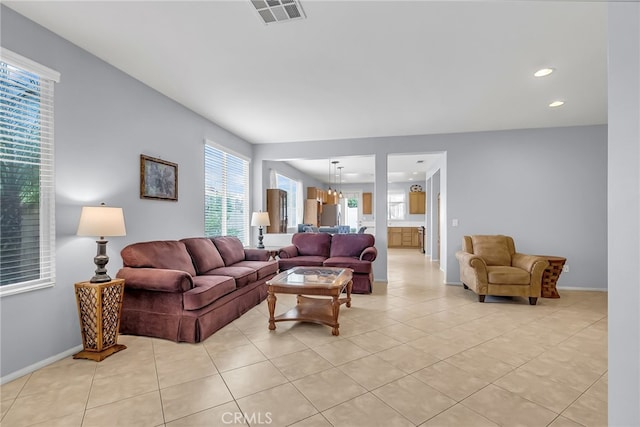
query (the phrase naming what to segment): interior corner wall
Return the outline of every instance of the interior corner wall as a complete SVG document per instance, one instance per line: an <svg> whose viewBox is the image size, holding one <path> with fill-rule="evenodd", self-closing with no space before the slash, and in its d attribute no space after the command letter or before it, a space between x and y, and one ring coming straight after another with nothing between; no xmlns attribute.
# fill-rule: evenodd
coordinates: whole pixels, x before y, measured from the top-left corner
<svg viewBox="0 0 640 427"><path fill-rule="evenodd" d="M0 40L3 47L60 72L61 80L55 87L56 267L56 283L54 287L0 298L0 361L0 376L4 382L30 367L82 345L73 284L91 278L95 269L93 261L96 251L95 239L75 236L82 205L97 205L101 202L124 208L127 236L112 238L108 245L109 262L107 269L113 278L121 265L120 250L127 244L146 240L171 239L202 235L204 228L204 140L208 139L251 158L253 146L90 54L4 6L0 6ZM139 199L140 153L178 163L178 202Z"/></svg>
<svg viewBox="0 0 640 427"><path fill-rule="evenodd" d="M608 157L609 164L608 207L608 240L609 320L608 343L609 349L608 372L608 425L613 427L624 426L640 426L640 170L640 3L611 2L608 6L608 98L609 132Z"/></svg>

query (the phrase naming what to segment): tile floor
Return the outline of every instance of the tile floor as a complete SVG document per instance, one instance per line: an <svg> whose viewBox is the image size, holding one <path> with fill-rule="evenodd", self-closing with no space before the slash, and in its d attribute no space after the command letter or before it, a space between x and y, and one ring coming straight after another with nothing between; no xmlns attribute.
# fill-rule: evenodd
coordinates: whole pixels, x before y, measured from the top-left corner
<svg viewBox="0 0 640 427"><path fill-rule="evenodd" d="M266 301L197 346L135 336L119 337L129 347L99 363L86 360L64 359L1 387L1 426L224 426L228 425L313 426L549 426L558 427L603 426L607 425L607 293L561 290L561 299L540 299L537 306L529 306L525 299L489 298L482 305L473 293L458 286L444 286L440 270L415 250L390 250L387 294L355 295L352 308L341 307L340 337L333 337L328 326L287 322L278 323L275 333L268 330ZM285 295L278 297L277 313L294 304L294 299Z"/></svg>

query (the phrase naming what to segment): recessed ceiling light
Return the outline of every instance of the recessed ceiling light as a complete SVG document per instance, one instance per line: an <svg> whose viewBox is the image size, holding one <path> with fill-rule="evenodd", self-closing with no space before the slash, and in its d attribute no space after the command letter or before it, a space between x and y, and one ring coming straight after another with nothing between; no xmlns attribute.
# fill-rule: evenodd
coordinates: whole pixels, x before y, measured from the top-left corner
<svg viewBox="0 0 640 427"><path fill-rule="evenodd" d="M562 101L555 101L551 103L550 102L549 107L557 107L561 106L566 102Z"/></svg>
<svg viewBox="0 0 640 427"><path fill-rule="evenodd" d="M537 77L544 77L549 75L554 72L554 69L552 68L542 68L534 73L534 76Z"/></svg>

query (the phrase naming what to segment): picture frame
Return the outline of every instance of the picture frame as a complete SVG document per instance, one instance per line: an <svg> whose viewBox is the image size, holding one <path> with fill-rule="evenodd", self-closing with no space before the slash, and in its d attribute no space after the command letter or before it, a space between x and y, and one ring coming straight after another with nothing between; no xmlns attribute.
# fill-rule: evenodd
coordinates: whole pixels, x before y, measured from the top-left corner
<svg viewBox="0 0 640 427"><path fill-rule="evenodd" d="M178 201L178 164L140 154L140 198L147 199L165 200L174 201Z"/></svg>

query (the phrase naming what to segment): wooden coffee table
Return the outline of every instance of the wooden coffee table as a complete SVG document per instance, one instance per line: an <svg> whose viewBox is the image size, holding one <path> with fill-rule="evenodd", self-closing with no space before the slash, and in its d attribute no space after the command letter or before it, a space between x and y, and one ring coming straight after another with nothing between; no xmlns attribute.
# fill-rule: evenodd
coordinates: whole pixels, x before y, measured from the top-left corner
<svg viewBox="0 0 640 427"><path fill-rule="evenodd" d="M276 330L275 322L286 321L300 321L324 324L332 327L332 335L339 336L339 325L338 321L340 305L345 303L347 307L351 307L352 270L348 268L324 267L295 267L279 274L267 282L268 287L269 329ZM285 313L275 317L276 293L293 294L298 295L296 306ZM310 298L304 295L319 296L326 296L332 298ZM342 291L346 291L346 298L340 298Z"/></svg>

